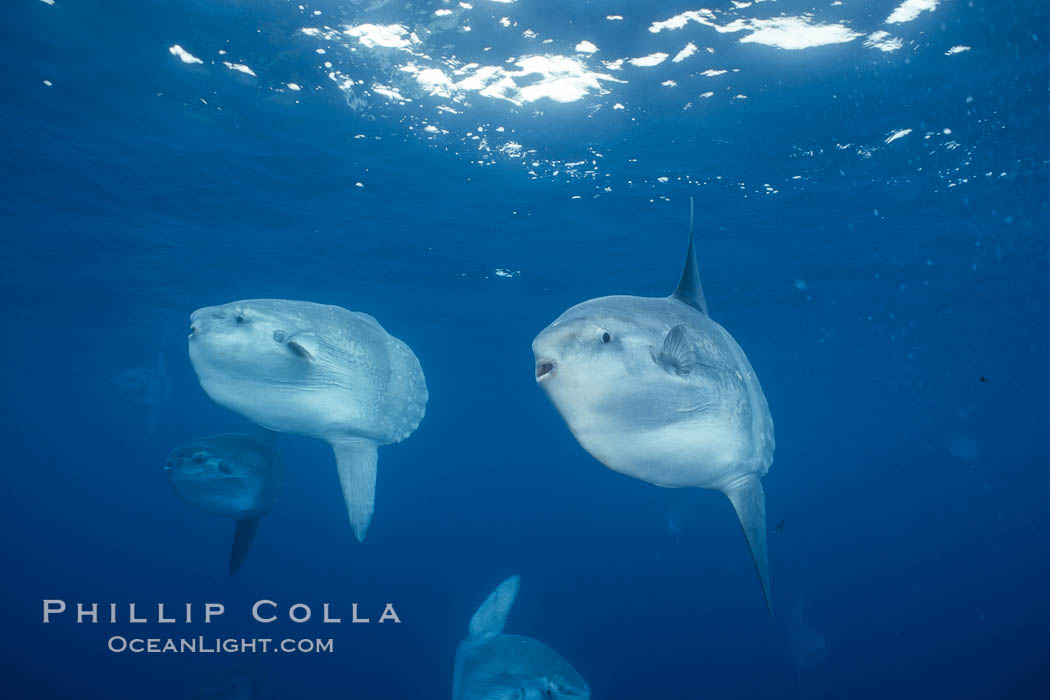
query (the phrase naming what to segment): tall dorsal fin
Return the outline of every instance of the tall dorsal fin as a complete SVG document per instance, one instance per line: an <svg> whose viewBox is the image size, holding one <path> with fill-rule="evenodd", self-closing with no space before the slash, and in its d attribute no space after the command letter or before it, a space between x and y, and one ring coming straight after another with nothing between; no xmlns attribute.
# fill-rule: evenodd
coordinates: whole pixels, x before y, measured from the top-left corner
<svg viewBox="0 0 1050 700"><path fill-rule="evenodd" d="M469 636L473 638L501 633L504 627L507 616L516 598L520 584L519 576L515 575L502 582L478 609L472 618L469 625Z"/></svg>
<svg viewBox="0 0 1050 700"><path fill-rule="evenodd" d="M701 284L695 249L693 228L694 216L694 207L693 198L690 196L690 211L689 242L685 265L681 279L678 286L672 296L677 299L707 314L707 307Z"/></svg>

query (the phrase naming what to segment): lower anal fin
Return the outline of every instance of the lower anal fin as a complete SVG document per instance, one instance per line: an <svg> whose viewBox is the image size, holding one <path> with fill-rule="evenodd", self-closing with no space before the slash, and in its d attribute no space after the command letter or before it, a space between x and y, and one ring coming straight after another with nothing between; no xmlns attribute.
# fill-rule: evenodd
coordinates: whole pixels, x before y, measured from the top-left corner
<svg viewBox="0 0 1050 700"><path fill-rule="evenodd" d="M373 513L377 466L377 443L362 438L331 443L335 453L339 477L349 518L356 537L360 541L364 540Z"/></svg>
<svg viewBox="0 0 1050 700"><path fill-rule="evenodd" d="M754 564L759 577L769 614L773 615L771 594L769 580L764 492L759 477L753 476L724 491L733 505L751 552Z"/></svg>
<svg viewBox="0 0 1050 700"><path fill-rule="evenodd" d="M235 575L246 559L256 532L259 520L257 517L252 519L240 520L237 521L229 563L229 575Z"/></svg>

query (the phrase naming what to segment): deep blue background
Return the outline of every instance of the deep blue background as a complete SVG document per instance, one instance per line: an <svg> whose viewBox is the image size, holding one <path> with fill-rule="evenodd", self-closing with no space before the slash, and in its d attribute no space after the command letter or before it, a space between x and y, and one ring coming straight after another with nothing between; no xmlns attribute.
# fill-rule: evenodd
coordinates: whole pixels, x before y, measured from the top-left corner
<svg viewBox="0 0 1050 700"><path fill-rule="evenodd" d="M12 2L0 8L0 202L4 473L0 510L2 574L0 697L182 698L229 659L107 653L109 634L197 635L205 626L40 625L41 600L226 603L228 613L207 634L335 637L336 654L269 658L275 697L448 698L454 651L476 606L508 574L524 581L507 630L538 637L563 653L589 681L596 698L792 698L803 694L789 649L788 612L805 593L808 621L828 640L819 697L1046 697L1050 679L1047 357L1050 24L1040 2L949 1L895 32L910 38L903 50L886 55L855 42L792 53L699 31L666 38L673 53L689 38L717 42L746 101L723 99L683 111L684 95L638 79L616 87L634 122L551 102L536 110L478 102L477 121L512 123L540 160L572 160L592 147L605 155L598 179L530 178L513 158L477 166L461 130L436 141L419 138L409 117L435 101L353 111L319 69L296 2ZM246 427L244 421L207 400L184 352L188 313L201 306L256 297L307 299L369 312L420 357L431 393L426 419L409 441L381 449L375 519L363 546L353 541L328 446L301 437L281 438L289 470L285 494L262 524L253 552L236 579L224 574L233 524L197 514L173 496L160 468L170 448L193 437ZM731 507L715 492L670 493L605 470L579 447L534 383L530 339L565 308L586 298L614 293L666 295L682 268L688 195L696 198L702 273L712 316L734 333L761 378L776 423L777 453L765 485L769 521L786 525L769 543L776 620L770 621ZM564 44L607 30L608 56L655 51L647 23L696 7L687 3L560 3L555 10L523 1L493 11L564 29ZM405 622L399 626L248 625L248 606L258 598L378 611L391 600ZM117 393L112 378L123 369L152 365L163 352L175 392L151 437L142 412ZM875 29L897 3L871 1L837 12ZM242 81L211 61L226 44L260 76ZM388 23L442 6L391 4L372 13ZM166 50L176 42L209 59L202 67L181 65ZM357 23L362 6L321 4L334 21ZM769 15L814 10L811 5L784 2L759 9ZM271 88L290 80L322 88L292 95ZM682 538L668 534L671 511L686 525ZM617 11L628 19L609 30L601 18ZM901 127L915 132L889 145L884 139ZM956 43L974 47L955 57L943 53ZM702 89L683 69L680 88ZM976 448L960 459L959 440Z"/></svg>

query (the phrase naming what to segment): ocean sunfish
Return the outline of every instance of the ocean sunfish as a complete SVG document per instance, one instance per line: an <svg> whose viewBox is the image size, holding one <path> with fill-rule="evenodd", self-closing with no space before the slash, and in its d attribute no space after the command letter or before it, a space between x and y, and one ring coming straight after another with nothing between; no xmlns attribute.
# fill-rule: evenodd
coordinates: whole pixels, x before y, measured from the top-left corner
<svg viewBox="0 0 1050 700"><path fill-rule="evenodd" d="M797 686L802 700L816 700L841 696L836 691L835 678L828 664L828 650L824 637L805 620L805 596L797 598L789 627L789 635L792 654L796 669Z"/></svg>
<svg viewBox="0 0 1050 700"><path fill-rule="evenodd" d="M608 468L662 487L697 487L723 491L733 505L749 545L768 608L772 612L768 573L764 494L760 480L772 463L774 448L773 422L762 388L744 352L725 329L709 317L701 285L693 239L691 214L688 251L682 279L671 297L610 296L589 300L568 309L533 340L537 384L544 390L581 446Z"/></svg>
<svg viewBox="0 0 1050 700"><path fill-rule="evenodd" d="M323 439L332 446L350 522L358 540L363 541L373 513L378 446L401 441L413 433L424 416L428 394L423 372L415 355L405 343L387 333L373 317L337 306L290 300L248 300L199 309L192 314L188 354L203 390L216 402L271 430Z"/></svg>
<svg viewBox="0 0 1050 700"><path fill-rule="evenodd" d="M135 368L122 371L116 376L115 381L119 390L130 402L147 408L147 432L151 435L155 433L156 425L159 412L162 406L169 401L171 393L171 385L166 375L165 364L163 355L158 355L158 362L156 368Z"/></svg>
<svg viewBox="0 0 1050 700"><path fill-rule="evenodd" d="M175 493L182 500L205 513L232 518L237 522L229 563L229 574L234 575L245 560L258 527L259 519L272 508L282 490L284 479L284 467L279 454L273 445L274 432L258 429L257 437L240 434L224 434L199 439L179 446L168 456L164 470Z"/></svg>
<svg viewBox="0 0 1050 700"><path fill-rule="evenodd" d="M797 600L793 611L790 626L790 637L794 661L799 668L805 669L812 668L824 663L827 658L827 647L824 637L805 620L805 596L800 596Z"/></svg>
<svg viewBox="0 0 1050 700"><path fill-rule="evenodd" d="M456 653L453 686L453 700L540 700L546 698L567 698L588 700L590 696L589 686L576 670L559 654L547 645L529 637L503 634L505 621L519 591L519 576L514 576L501 583L479 608L470 621L468 637L459 644Z"/></svg>

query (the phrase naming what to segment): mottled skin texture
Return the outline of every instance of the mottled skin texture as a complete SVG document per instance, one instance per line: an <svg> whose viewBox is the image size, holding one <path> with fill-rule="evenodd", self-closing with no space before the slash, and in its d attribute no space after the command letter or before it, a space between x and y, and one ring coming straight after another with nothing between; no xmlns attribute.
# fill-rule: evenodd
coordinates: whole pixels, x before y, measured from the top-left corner
<svg viewBox="0 0 1050 700"><path fill-rule="evenodd" d="M280 456L275 449L247 435L223 434L196 440L177 447L170 455L165 465L165 472L174 491L180 499L205 513L241 520L257 518L269 511L276 501L283 487L284 471Z"/></svg>
<svg viewBox="0 0 1050 700"><path fill-rule="evenodd" d="M748 475L764 476L772 461L774 444L772 419L758 380L742 350L725 329L698 310L674 298L648 298L629 296L611 296L586 301L567 310L535 339L533 347L537 362L551 361L554 370L538 380L582 446L610 469L665 487L697 487L724 490ZM670 329L682 324L696 359L690 372L681 375L653 359L653 350L659 351Z"/></svg>
<svg viewBox="0 0 1050 700"><path fill-rule="evenodd" d="M214 401L273 431L298 434L326 440L333 448L348 515L357 538L363 540L372 517L377 469L377 447L406 439L423 419L428 396L425 380L418 360L409 347L386 332L373 317L336 306L289 300L246 300L198 310L192 314L188 353L202 387Z"/></svg>

